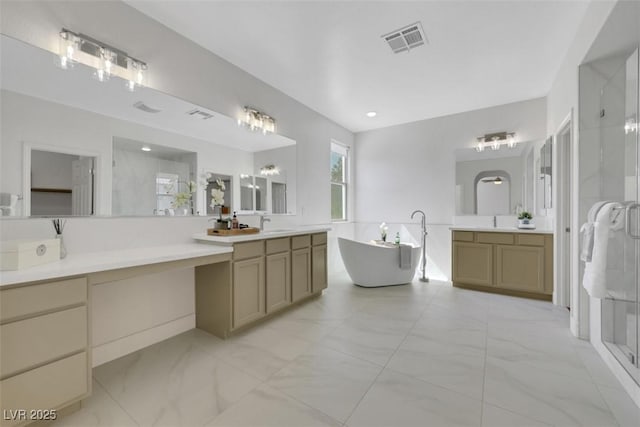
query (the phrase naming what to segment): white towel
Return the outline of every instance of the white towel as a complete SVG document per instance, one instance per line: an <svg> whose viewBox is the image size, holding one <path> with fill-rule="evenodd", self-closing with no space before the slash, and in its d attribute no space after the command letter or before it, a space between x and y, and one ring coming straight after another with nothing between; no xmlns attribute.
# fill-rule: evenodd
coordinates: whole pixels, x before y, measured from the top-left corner
<svg viewBox="0 0 640 427"><path fill-rule="evenodd" d="M615 253L609 247L610 239L615 238L616 233L624 227L624 215L619 214L623 205L619 203L608 202L601 206L597 213L593 226L593 239L591 257L590 262L586 262L583 280L583 286L592 297L601 299L607 297L607 269L614 269L611 267L618 267L614 259L609 260L610 253Z"/></svg>
<svg viewBox="0 0 640 427"><path fill-rule="evenodd" d="M400 268L404 270L408 270L412 268L412 246L404 244L399 245Z"/></svg>
<svg viewBox="0 0 640 427"><path fill-rule="evenodd" d="M594 231L594 224L601 208L605 205L612 202L608 201L601 201L594 204L590 209L587 216L587 222L583 224L580 230L582 234L582 246L580 255L580 259L585 262L591 262L593 249Z"/></svg>

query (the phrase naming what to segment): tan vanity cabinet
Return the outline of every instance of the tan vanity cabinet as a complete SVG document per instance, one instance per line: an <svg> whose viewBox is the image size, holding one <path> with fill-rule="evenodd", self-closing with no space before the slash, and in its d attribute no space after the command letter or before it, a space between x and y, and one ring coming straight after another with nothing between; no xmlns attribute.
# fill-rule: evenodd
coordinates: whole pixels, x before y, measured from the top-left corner
<svg viewBox="0 0 640 427"><path fill-rule="evenodd" d="M271 239L266 241L266 313L273 313L287 306L291 303L291 263L290 238Z"/></svg>
<svg viewBox="0 0 640 427"><path fill-rule="evenodd" d="M327 233L318 233L312 235L311 261L312 271L311 277L312 291L314 293L320 292L328 287L327 244Z"/></svg>
<svg viewBox="0 0 640 427"><path fill-rule="evenodd" d="M234 244L234 259L232 271L233 328L238 328L262 317L265 315L265 271L264 240Z"/></svg>
<svg viewBox="0 0 640 427"><path fill-rule="evenodd" d="M91 372L89 337L88 289L86 277L26 285L0 290L0 380L1 412L6 415L20 409L25 410L27 419L30 415L43 416L42 412L33 414L29 410L58 410L78 402L90 394ZM30 420L2 416L0 426L10 426L28 424Z"/></svg>
<svg viewBox="0 0 640 427"><path fill-rule="evenodd" d="M473 231L452 231L452 277L454 286L485 290L519 296L550 300L553 292L553 238L552 234L533 233Z"/></svg>
<svg viewBox="0 0 640 427"><path fill-rule="evenodd" d="M311 235L292 236L292 303L311 295Z"/></svg>

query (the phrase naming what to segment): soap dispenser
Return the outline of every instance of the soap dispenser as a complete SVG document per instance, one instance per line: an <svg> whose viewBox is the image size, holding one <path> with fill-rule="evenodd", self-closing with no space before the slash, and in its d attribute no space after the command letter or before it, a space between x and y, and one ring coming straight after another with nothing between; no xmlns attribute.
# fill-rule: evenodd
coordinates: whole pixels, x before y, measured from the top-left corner
<svg viewBox="0 0 640 427"><path fill-rule="evenodd" d="M401 244L400 243L400 237L399 232L397 232L395 238L394 244L397 245Z"/></svg>
<svg viewBox="0 0 640 427"><path fill-rule="evenodd" d="M236 215L236 211L235 210L233 215L232 222L232 228L235 229L239 229L239 222Z"/></svg>

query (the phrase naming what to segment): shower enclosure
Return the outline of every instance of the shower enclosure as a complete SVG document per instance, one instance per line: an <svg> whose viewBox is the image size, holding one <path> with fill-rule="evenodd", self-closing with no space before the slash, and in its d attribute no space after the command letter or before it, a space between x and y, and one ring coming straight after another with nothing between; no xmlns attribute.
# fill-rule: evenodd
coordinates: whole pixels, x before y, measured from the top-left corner
<svg viewBox="0 0 640 427"><path fill-rule="evenodd" d="M586 221L586 213L591 205L600 200L620 202L621 206L611 214L624 216L625 228L611 233L608 242L608 258L606 274L608 296L601 301L601 341L636 383L640 384L639 354L640 222L640 148L638 126L638 113L639 91L638 80L639 58L637 49L633 52L584 64L580 71L580 104L581 112L580 145L580 222Z"/></svg>

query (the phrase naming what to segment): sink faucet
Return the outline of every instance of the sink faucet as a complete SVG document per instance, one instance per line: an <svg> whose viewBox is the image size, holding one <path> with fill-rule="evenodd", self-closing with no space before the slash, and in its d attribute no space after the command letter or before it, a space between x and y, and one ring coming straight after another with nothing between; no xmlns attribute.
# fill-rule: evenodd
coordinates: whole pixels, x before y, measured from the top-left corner
<svg viewBox="0 0 640 427"><path fill-rule="evenodd" d="M264 229L264 223L267 222L271 222L271 219L266 217L265 215L261 215L260 218L260 230L263 231Z"/></svg>
<svg viewBox="0 0 640 427"><path fill-rule="evenodd" d="M497 217L495 214L493 217L493 227L496 228L497 228Z"/></svg>

